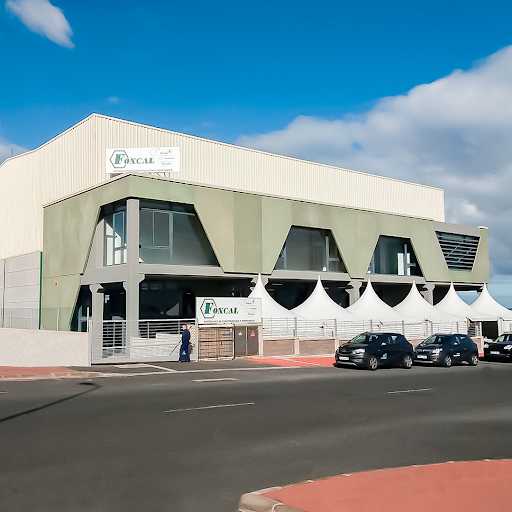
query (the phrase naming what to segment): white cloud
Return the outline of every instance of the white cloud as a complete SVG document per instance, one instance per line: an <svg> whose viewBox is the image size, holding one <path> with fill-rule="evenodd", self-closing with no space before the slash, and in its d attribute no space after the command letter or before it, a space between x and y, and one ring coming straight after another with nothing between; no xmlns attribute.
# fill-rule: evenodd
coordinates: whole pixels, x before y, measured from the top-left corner
<svg viewBox="0 0 512 512"><path fill-rule="evenodd" d="M469 71L456 71L432 83L419 85L403 96L383 98L370 110L361 116L350 115L338 120L330 121L311 117L299 116L283 130L252 136L243 136L236 142L241 145L281 154L425 184L445 189L447 221L472 225L485 225L489 227L491 265L494 272L501 274L512 274L512 155L512 47L506 47L477 64Z"/></svg>
<svg viewBox="0 0 512 512"><path fill-rule="evenodd" d="M108 99L109 104L110 103L117 104L120 102L120 98L116 96L110 96Z"/></svg>
<svg viewBox="0 0 512 512"><path fill-rule="evenodd" d="M70 39L73 34L70 26L61 9L53 5L47 0L7 0L5 5L6 9L16 16L26 25L29 30L42 35L59 45L73 49L74 45Z"/></svg>
<svg viewBox="0 0 512 512"><path fill-rule="evenodd" d="M8 143L8 142L1 138L0 139L0 164L6 159L12 156L15 156L22 153L28 150L18 145Z"/></svg>

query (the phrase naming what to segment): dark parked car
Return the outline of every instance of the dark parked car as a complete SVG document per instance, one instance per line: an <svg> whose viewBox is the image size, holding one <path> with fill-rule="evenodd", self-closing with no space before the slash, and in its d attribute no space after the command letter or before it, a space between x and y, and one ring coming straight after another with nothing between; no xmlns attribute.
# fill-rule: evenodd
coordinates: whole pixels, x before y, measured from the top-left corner
<svg viewBox="0 0 512 512"><path fill-rule="evenodd" d="M335 365L338 366L348 364L375 370L381 365L394 366L402 366L406 368L411 368L413 361L413 347L402 334L394 333L362 333L353 338L352 340L338 348L335 354Z"/></svg>
<svg viewBox="0 0 512 512"><path fill-rule="evenodd" d="M512 333L502 333L497 339L492 342L488 342L484 343L484 359L501 359L512 360Z"/></svg>
<svg viewBox="0 0 512 512"><path fill-rule="evenodd" d="M466 362L473 366L478 365L478 350L477 346L468 335L462 334L433 334L415 347L415 363L431 363L449 367L456 363Z"/></svg>

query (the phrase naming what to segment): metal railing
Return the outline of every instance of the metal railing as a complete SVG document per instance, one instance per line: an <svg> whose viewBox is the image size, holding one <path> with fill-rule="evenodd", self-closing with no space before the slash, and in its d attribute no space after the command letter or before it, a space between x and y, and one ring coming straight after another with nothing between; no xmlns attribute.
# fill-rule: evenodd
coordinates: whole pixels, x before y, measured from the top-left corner
<svg viewBox="0 0 512 512"><path fill-rule="evenodd" d="M3 311L3 318L0 318L0 326L7 328L30 329L39 329L39 308L5 308Z"/></svg>
<svg viewBox="0 0 512 512"><path fill-rule="evenodd" d="M437 322L431 321L412 322L398 321L385 322L366 320L350 322L339 321L335 319L315 320L309 320L294 318L285 318L281 319L271 318L263 318L263 339L273 339L296 338L302 339L331 338L351 338L362 332L398 332L407 337L416 338L425 337L436 332L451 333L468 333L468 323L464 321L457 322L441 321Z"/></svg>
<svg viewBox="0 0 512 512"><path fill-rule="evenodd" d="M170 319L168 320L138 320L129 321L123 320L95 321L89 320L89 335L91 351L91 360L93 364L104 363L154 361L177 361L179 357L179 348L181 341L182 324L187 324L190 330L192 351L190 355L192 360L197 360L196 331L195 319Z"/></svg>

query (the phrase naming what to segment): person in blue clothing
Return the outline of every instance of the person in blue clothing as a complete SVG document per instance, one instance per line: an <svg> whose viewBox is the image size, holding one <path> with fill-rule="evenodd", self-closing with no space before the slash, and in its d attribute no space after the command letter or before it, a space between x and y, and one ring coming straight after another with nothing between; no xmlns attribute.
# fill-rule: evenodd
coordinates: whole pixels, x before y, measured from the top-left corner
<svg viewBox="0 0 512 512"><path fill-rule="evenodd" d="M190 362L190 355L189 351L190 347L190 332L188 329L186 324L183 324L182 329L181 344L180 348L179 361L182 362Z"/></svg>

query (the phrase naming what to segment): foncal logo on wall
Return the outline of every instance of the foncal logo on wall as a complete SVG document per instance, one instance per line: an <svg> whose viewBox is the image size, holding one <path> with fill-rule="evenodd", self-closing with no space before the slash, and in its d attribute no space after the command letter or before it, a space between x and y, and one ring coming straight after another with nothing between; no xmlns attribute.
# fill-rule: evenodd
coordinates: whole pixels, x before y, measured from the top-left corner
<svg viewBox="0 0 512 512"><path fill-rule="evenodd" d="M110 148L106 149L106 174L118 173L139 172L141 173L180 172L180 147L156 147L154 148Z"/></svg>
<svg viewBox="0 0 512 512"><path fill-rule="evenodd" d="M232 323L261 323L261 298L254 299L229 297L196 297L196 314L199 324Z"/></svg>

